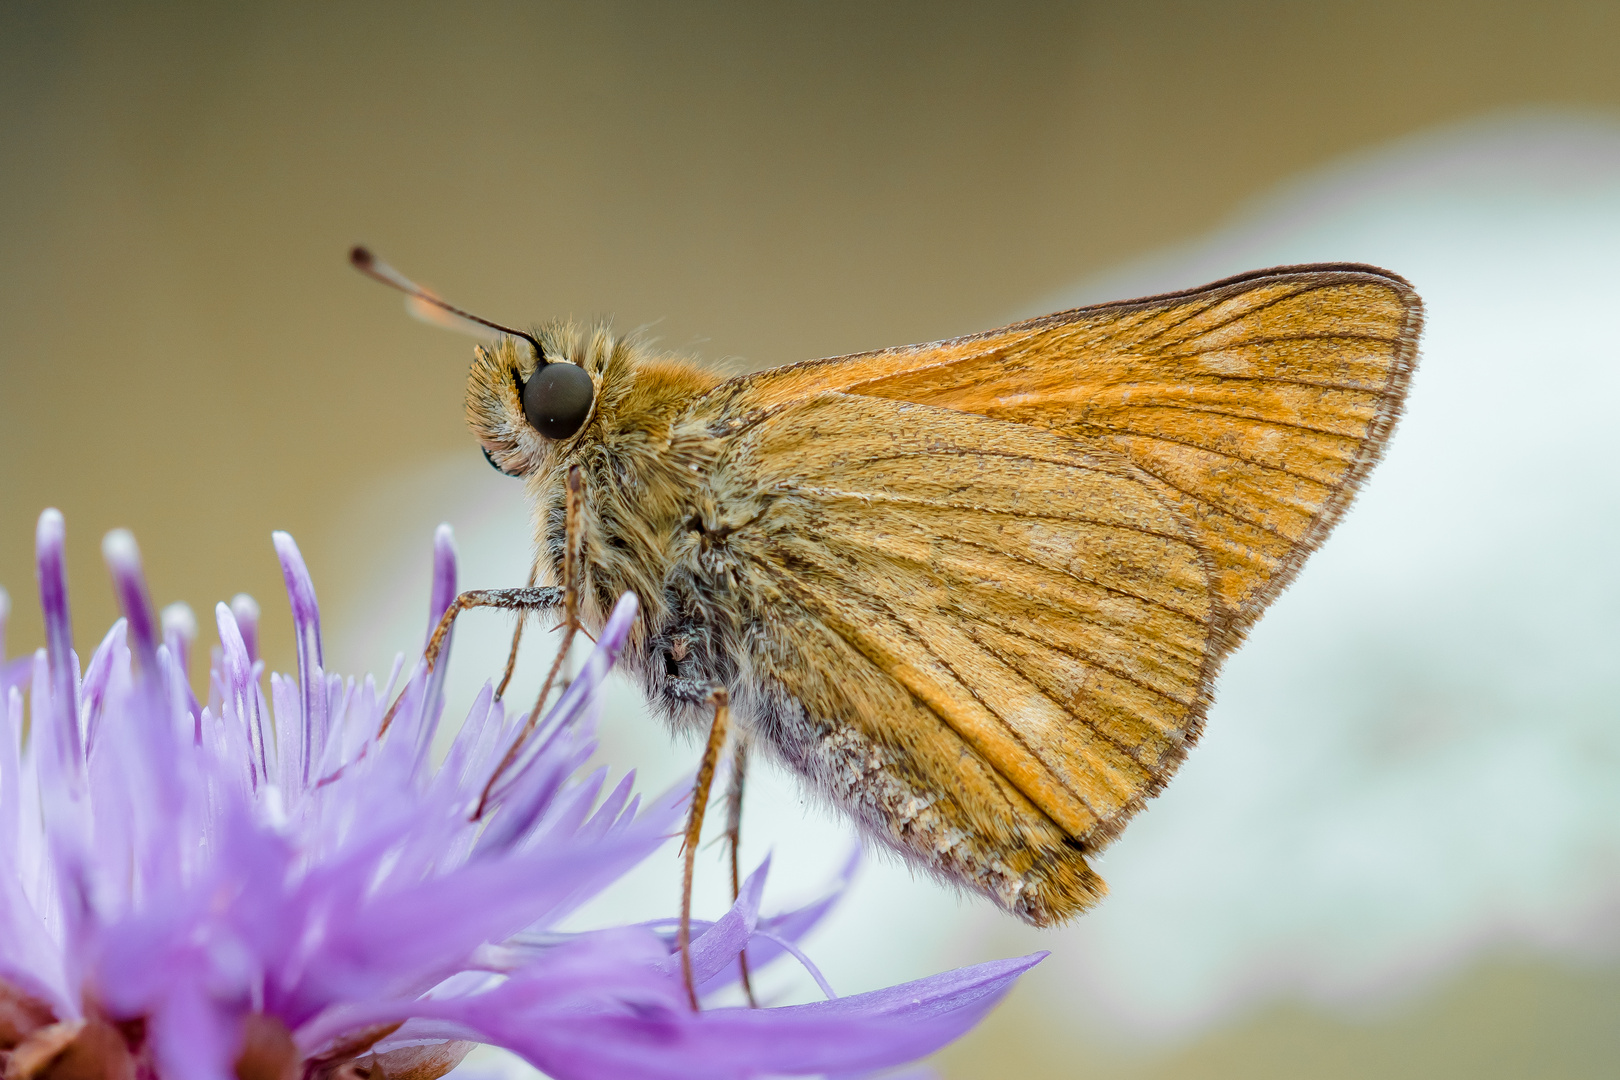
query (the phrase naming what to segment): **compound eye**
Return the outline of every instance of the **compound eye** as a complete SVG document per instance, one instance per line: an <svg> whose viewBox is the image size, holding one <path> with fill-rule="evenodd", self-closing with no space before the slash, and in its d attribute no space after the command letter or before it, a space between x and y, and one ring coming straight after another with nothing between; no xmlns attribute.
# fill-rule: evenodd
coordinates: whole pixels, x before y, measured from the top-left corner
<svg viewBox="0 0 1620 1080"><path fill-rule="evenodd" d="M548 439L559 440L571 437L583 426L590 412L594 394L594 385L589 375L579 365L563 362L551 362L539 367L530 377L523 387L521 396L526 419L535 430Z"/></svg>

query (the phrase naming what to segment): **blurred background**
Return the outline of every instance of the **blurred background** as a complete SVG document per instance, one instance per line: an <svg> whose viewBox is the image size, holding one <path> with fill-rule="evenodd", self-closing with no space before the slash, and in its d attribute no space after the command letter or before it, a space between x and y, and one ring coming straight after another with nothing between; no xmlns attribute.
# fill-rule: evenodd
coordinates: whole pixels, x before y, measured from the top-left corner
<svg viewBox="0 0 1620 1080"><path fill-rule="evenodd" d="M1620 393L1620 5L1356 2L925 4L0 4L0 582L14 595L10 655L41 643L32 590L32 527L43 506L65 511L80 651L115 618L96 545L110 527L136 531L158 603L184 599L201 613L240 590L260 598L271 666L291 667L290 633L269 531L292 530L316 575L336 670L385 670L395 652L421 647L433 525L456 526L465 586L519 584L528 558L520 491L484 464L461 419L468 343L403 318L398 300L346 267L345 248L360 240L444 295L498 321L602 316L731 371L948 336L1075 304L1179 288L1264 265L1315 260L1376 262L1411 278L1431 319L1407 419L1357 507L1227 667L1205 738L1173 785L1100 861L1113 896L1072 928L1038 934L874 856L861 866L848 902L809 947L842 993L1036 947L1054 950L990 1021L935 1062L954 1077L1620 1076L1620 561L1620 467L1611 445ZM814 892L834 876L853 842L782 777L762 774L750 797L744 854L776 853L769 907ZM604 719L604 758L660 787L695 763L622 687ZM467 699L503 656L508 624L474 618L458 633L451 691ZM673 910L674 853L585 919ZM784 970L766 984L780 1001L814 996L807 979ZM703 903L723 904L719 857L712 859ZM530 686L546 663L541 645L524 656Z"/></svg>

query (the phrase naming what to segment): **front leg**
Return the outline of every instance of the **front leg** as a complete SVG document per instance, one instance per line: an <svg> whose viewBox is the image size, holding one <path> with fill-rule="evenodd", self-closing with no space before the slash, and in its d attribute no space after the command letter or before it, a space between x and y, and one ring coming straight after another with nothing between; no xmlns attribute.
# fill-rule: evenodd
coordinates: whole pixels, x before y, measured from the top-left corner
<svg viewBox="0 0 1620 1080"><path fill-rule="evenodd" d="M461 612L474 608L494 608L518 612L526 617L530 613L552 610L563 605L565 589L555 586L529 586L521 588L490 590L473 590L461 593L445 612L429 640L424 652L427 668L431 672L455 619Z"/></svg>
<svg viewBox="0 0 1620 1080"><path fill-rule="evenodd" d="M473 590L461 593L445 611L429 640L424 651L427 672L431 673L456 618L461 612L474 608L494 608L519 612L526 616L532 612L552 610L563 604L564 589L554 586L532 587L492 590ZM379 738L387 731L404 696L402 690L385 715L378 731Z"/></svg>

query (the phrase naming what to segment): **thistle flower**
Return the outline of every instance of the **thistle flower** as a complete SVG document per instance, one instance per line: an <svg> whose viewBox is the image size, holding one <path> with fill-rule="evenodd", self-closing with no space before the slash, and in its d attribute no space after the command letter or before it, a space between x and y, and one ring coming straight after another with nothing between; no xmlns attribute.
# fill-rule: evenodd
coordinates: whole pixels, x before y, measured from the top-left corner
<svg viewBox="0 0 1620 1080"><path fill-rule="evenodd" d="M194 699L184 669L197 623L181 608L155 619L132 537L115 531L102 546L123 613L82 671L72 649L61 515L48 510L38 522L37 562L47 648L7 665L0 598L0 1052L6 1080L352 1080L384 1074L396 1080L434 1080L479 1042L507 1047L555 1078L733 1078L854 1072L910 1062L965 1032L1039 956L969 967L878 992L788 1007L689 1009L668 922L562 934L556 924L676 833L685 792L641 804L629 776L609 788L604 770L584 773L603 681L623 645L637 609L634 596L621 597L589 661L494 788L486 815L469 819L522 720L484 688L438 766L430 753L443 708L443 660L431 677L417 664L386 736L378 728L403 664L398 660L385 689L326 671L316 592L292 538L274 536L294 615L298 675L272 675L264 694L255 604L244 596L214 609L218 638L206 706ZM790 951L835 897L766 919L759 911L767 867L760 866L722 919L694 927L693 966L705 996L729 984L744 948L755 969ZM436 537L431 626L455 596L455 557L447 528Z"/></svg>

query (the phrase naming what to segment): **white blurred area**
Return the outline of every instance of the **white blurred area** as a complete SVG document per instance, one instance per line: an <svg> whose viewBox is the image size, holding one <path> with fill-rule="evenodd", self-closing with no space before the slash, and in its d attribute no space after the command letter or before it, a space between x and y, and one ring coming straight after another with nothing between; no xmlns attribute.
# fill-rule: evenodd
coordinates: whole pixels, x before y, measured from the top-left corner
<svg viewBox="0 0 1620 1080"><path fill-rule="evenodd" d="M1057 1015L1105 1035L1182 1037L1260 1000L1288 994L1350 1009L1384 1008L1480 957L1518 951L1609 963L1620 952L1620 544L1620 460L1612 448L1620 417L1620 126L1579 116L1536 114L1492 119L1405 140L1298 180L1209 237L1060 293L1009 317L1193 286L1247 269L1309 261L1372 262L1410 278L1430 313L1407 416L1356 507L1226 667L1204 738L1175 782L1099 861L1113 894L1098 910L1061 932L1027 931L979 900L964 900L878 856L867 859L845 905L807 947L839 992L853 992L990 956L1047 947L1055 955L1030 976ZM422 516L411 543L390 535L381 549L358 509L347 548L367 552L328 611L334 667L385 669L396 648L421 647L433 523L452 521L461 547L463 588L523 583L530 533L519 485L490 471L470 443L466 455L374 497ZM767 908L813 896L845 859L853 834L802 798L792 781L756 769L743 832L748 862L775 852ZM671 739L623 684L603 717L604 761L639 768L650 790L676 781L696 764L696 746ZM450 717L503 662L510 623L475 613L456 633ZM678 878L674 845L581 922L672 915ZM725 904L725 876L716 847L701 862L700 912L715 915ZM813 985L782 962L762 982L779 1000L814 998ZM533 633L514 700L528 700L548 659Z"/></svg>

